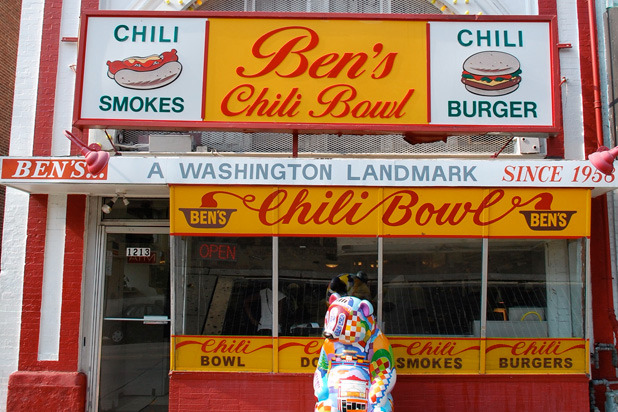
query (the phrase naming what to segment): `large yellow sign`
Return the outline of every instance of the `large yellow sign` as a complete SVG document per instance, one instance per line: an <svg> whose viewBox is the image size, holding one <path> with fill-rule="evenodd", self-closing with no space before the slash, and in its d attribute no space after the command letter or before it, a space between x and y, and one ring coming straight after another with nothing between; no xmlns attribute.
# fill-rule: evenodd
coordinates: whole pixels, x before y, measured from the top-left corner
<svg viewBox="0 0 618 412"><path fill-rule="evenodd" d="M397 374L476 374L480 373L497 374L503 373L546 374L559 374L588 373L588 343L585 339L569 338L522 339L494 338L483 339L475 338L418 338L389 336L389 340L392 346ZM172 370L191 371L204 371L314 373L324 339L317 338L285 338L225 336L174 336L172 343Z"/></svg>
<svg viewBox="0 0 618 412"><path fill-rule="evenodd" d="M339 123L428 124L427 21L332 20L280 19L213 19L209 20L208 59L217 64L208 64L205 115L205 121L323 123Z"/></svg>
<svg viewBox="0 0 618 412"><path fill-rule="evenodd" d="M176 235L243 235L368 236L531 237L553 238L589 236L590 191L586 189L480 188L444 189L439 188L315 187L232 186L171 186L171 234Z"/></svg>
<svg viewBox="0 0 618 412"><path fill-rule="evenodd" d="M111 14L89 13L83 17L78 64L76 125L100 128L125 125L150 129L175 127L187 130L222 130L336 133L396 133L415 134L426 137L428 133L473 135L492 131L558 133L560 123L557 81L559 77L554 19L537 16L520 16L510 21L489 16L438 15L434 16L383 14L379 16L297 13L274 14L193 12L185 15L125 11Z"/></svg>

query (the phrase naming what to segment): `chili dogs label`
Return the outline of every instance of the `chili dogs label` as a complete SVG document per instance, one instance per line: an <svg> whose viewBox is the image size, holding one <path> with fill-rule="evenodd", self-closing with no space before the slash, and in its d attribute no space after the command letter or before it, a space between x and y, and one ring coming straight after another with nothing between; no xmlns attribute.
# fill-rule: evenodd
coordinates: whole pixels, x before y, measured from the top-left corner
<svg viewBox="0 0 618 412"><path fill-rule="evenodd" d="M419 132L452 130L452 125L462 125L461 132L504 131L556 132L554 75L550 20L530 17L523 22L496 22L486 17L438 17L438 21L411 18L357 19L305 15L289 18L252 17L245 15L219 17L197 12L179 18L151 17L124 11L123 17L89 15L84 30L82 97L77 124L101 127L101 120L147 128L164 125L156 122L180 122L180 126L194 129L289 130L328 132Z"/></svg>

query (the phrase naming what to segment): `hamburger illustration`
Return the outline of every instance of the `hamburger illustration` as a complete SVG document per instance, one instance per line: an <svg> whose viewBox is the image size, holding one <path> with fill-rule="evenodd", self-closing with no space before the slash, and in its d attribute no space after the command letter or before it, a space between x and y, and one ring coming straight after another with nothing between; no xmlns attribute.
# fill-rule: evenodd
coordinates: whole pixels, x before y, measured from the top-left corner
<svg viewBox="0 0 618 412"><path fill-rule="evenodd" d="M129 57L122 60L110 61L107 62L108 70L108 77L115 80L118 85L126 88L144 90L160 88L173 82L180 74L182 70L182 65L178 62L177 51L173 48L171 51L144 57Z"/></svg>
<svg viewBox="0 0 618 412"><path fill-rule="evenodd" d="M472 55L465 60L463 64L462 82L468 91L476 95L489 96L502 96L513 92L518 88L521 81L521 73L519 60L511 54L497 51L484 51Z"/></svg>

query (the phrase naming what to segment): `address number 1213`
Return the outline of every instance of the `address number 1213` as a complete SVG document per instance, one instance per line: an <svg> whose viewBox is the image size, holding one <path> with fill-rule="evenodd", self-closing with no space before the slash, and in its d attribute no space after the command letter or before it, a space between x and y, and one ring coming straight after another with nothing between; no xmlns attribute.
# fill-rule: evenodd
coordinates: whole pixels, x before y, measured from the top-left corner
<svg viewBox="0 0 618 412"><path fill-rule="evenodd" d="M128 247L126 250L126 256L129 257L146 257L150 256L150 248L146 248Z"/></svg>

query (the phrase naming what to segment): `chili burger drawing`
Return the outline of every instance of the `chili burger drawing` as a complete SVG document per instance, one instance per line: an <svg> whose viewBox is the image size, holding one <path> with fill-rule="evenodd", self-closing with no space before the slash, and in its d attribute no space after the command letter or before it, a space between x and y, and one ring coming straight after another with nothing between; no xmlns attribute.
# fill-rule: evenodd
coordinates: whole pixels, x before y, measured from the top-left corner
<svg viewBox="0 0 618 412"><path fill-rule="evenodd" d="M509 94L517 90L521 81L521 72L519 60L514 56L505 52L493 51L483 51L470 56L464 61L461 81L469 92L477 95L486 96L501 96Z"/></svg>

